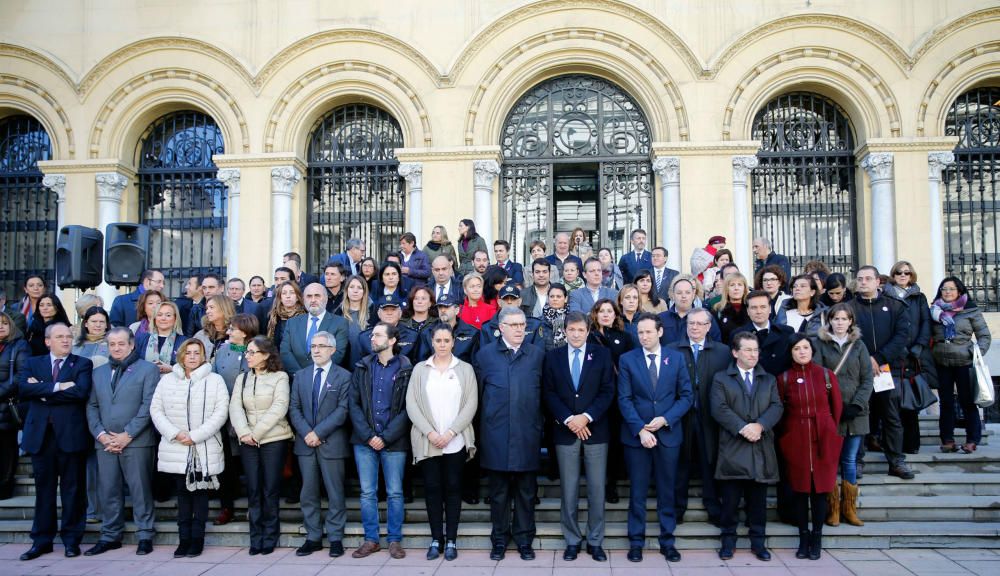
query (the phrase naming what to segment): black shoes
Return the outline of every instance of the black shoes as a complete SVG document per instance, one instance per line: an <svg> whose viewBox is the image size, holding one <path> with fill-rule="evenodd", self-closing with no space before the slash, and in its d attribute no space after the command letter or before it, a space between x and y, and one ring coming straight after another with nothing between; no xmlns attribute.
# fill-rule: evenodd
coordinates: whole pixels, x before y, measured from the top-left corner
<svg viewBox="0 0 1000 576"><path fill-rule="evenodd" d="M440 556L440 542L437 540L433 540L430 545L427 551L426 555L426 559L430 561L435 560Z"/></svg>
<svg viewBox="0 0 1000 576"><path fill-rule="evenodd" d="M191 558L200 556L202 554L204 547L204 538L193 538L190 542L190 546L188 547L186 557Z"/></svg>
<svg viewBox="0 0 1000 576"><path fill-rule="evenodd" d="M595 561L602 562L607 561L607 556L605 552L601 546L592 546L588 544L586 548L587 553L590 554Z"/></svg>
<svg viewBox="0 0 1000 576"><path fill-rule="evenodd" d="M577 559L579 553L580 547L579 545L567 545L564 551L563 556L563 560L568 561L573 561Z"/></svg>
<svg viewBox="0 0 1000 576"><path fill-rule="evenodd" d="M799 530L799 543L797 551L795 553L795 557L798 559L805 559L809 557L810 553L810 532L807 530Z"/></svg>
<svg viewBox="0 0 1000 576"><path fill-rule="evenodd" d="M523 545L518 547L519 554L521 559L527 561L534 560L536 557L535 553L531 545Z"/></svg>
<svg viewBox="0 0 1000 576"><path fill-rule="evenodd" d="M760 548L758 549L751 549L751 551L758 560L765 561L771 561L771 555L769 551L765 548Z"/></svg>
<svg viewBox="0 0 1000 576"><path fill-rule="evenodd" d="M892 476L895 476L905 480L909 480L914 479L915 476L913 472L906 462L900 462L899 464L890 466L888 474Z"/></svg>
<svg viewBox="0 0 1000 576"><path fill-rule="evenodd" d="M296 550L295 554L300 557L307 556L317 551L322 550L322 542L312 541L306 540L304 544Z"/></svg>
<svg viewBox="0 0 1000 576"><path fill-rule="evenodd" d="M137 548L136 555L140 556L147 555L153 552L153 543L151 539L143 539L139 541Z"/></svg>
<svg viewBox="0 0 1000 576"><path fill-rule="evenodd" d="M810 534L808 556L810 560L818 560L821 558L822 542L822 532L815 530Z"/></svg>
<svg viewBox="0 0 1000 576"><path fill-rule="evenodd" d="M26 552L20 556L20 561L28 561L36 559L41 556L52 552L53 548L51 544L46 545L34 545Z"/></svg>
<svg viewBox="0 0 1000 576"><path fill-rule="evenodd" d="M251 556L256 556L260 554L261 552L261 548L256 546L251 545L249 548L248 554Z"/></svg>
<svg viewBox="0 0 1000 576"><path fill-rule="evenodd" d="M641 562L643 558L643 553L641 547L630 547L629 551L627 555L627 559L631 562Z"/></svg>
<svg viewBox="0 0 1000 576"><path fill-rule="evenodd" d="M681 555L677 549L673 546L669 546L665 547L661 547L660 550L661 554L670 562L679 562L681 559Z"/></svg>
<svg viewBox="0 0 1000 576"><path fill-rule="evenodd" d="M330 541L329 557L336 558L344 555L345 552L342 541Z"/></svg>
<svg viewBox="0 0 1000 576"><path fill-rule="evenodd" d="M490 559L496 561L502 560L505 556L506 547L504 544L494 543L490 555Z"/></svg>
<svg viewBox="0 0 1000 576"><path fill-rule="evenodd" d="M262 547L260 553L262 555L268 555L274 552L274 548L275 547L272 546L268 547Z"/></svg>
<svg viewBox="0 0 1000 576"><path fill-rule="evenodd" d="M732 559L734 555L734 546L725 544L718 550L718 555L719 559L724 561Z"/></svg>
<svg viewBox="0 0 1000 576"><path fill-rule="evenodd" d="M173 558L179 558L186 557L191 546L191 539L180 539L178 546L175 550L173 554Z"/></svg>
<svg viewBox="0 0 1000 576"><path fill-rule="evenodd" d="M122 543L117 541L101 541L83 553L86 556L93 556L105 553L107 551L119 549L122 547Z"/></svg>
<svg viewBox="0 0 1000 576"><path fill-rule="evenodd" d="M66 545L65 548L64 554L66 558L73 558L77 557L81 555L81 551L79 545Z"/></svg>
<svg viewBox="0 0 1000 576"><path fill-rule="evenodd" d="M458 555L456 541L451 540L447 542L444 554L444 559L447 561L452 561L456 559Z"/></svg>

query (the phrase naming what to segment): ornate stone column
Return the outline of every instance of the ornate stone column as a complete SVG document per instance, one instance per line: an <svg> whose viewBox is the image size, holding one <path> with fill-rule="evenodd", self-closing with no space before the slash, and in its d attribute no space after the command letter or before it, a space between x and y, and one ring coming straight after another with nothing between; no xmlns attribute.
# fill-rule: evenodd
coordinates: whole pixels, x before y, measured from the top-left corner
<svg viewBox="0 0 1000 576"><path fill-rule="evenodd" d="M98 213L98 228L102 234L106 234L108 225L120 221L122 195L129 181L127 177L117 172L102 172L95 174L95 179L97 191ZM109 309L117 293L116 289L104 281L97 289L97 293L104 301L105 307Z"/></svg>
<svg viewBox="0 0 1000 576"><path fill-rule="evenodd" d="M928 286L937 286L945 276L945 242L943 226L943 205L940 188L941 182L941 174L944 169L955 162L955 155L950 151L928 152L928 181L931 248L932 276L933 283Z"/></svg>
<svg viewBox="0 0 1000 576"><path fill-rule="evenodd" d="M880 273L888 273L895 260L896 248L894 205L893 154L888 152L874 152L867 155L861 160L861 166L869 176L871 184L872 252L872 263L878 268Z"/></svg>
<svg viewBox="0 0 1000 576"><path fill-rule="evenodd" d="M240 168L221 168L217 174L217 179L227 186L229 192L228 199L226 240L227 250L227 259L226 268L228 277L239 277L239 262L240 214Z"/></svg>
<svg viewBox="0 0 1000 576"><path fill-rule="evenodd" d="M474 174L474 219L478 233L486 240L488 246L492 247L493 212L493 203L492 199L493 183L500 171L500 164L495 160L477 160L473 162ZM518 248L512 247L512 255Z"/></svg>
<svg viewBox="0 0 1000 576"><path fill-rule="evenodd" d="M668 252L667 266L677 270L681 270L681 223L679 170L680 158L676 156L657 157L652 164L654 172L660 177L660 188L663 201L661 216L661 237ZM655 246L655 242L650 238L650 245Z"/></svg>
<svg viewBox="0 0 1000 576"><path fill-rule="evenodd" d="M282 266L282 255L292 250L292 224L291 219L294 188L302 177L300 171L293 165L273 167L271 171L272 189L272 212L271 216L272 232L272 269Z"/></svg>
<svg viewBox="0 0 1000 576"><path fill-rule="evenodd" d="M48 174L43 177L42 184L43 186L56 193L57 225L57 232L65 225L66 177L64 174Z"/></svg>
<svg viewBox="0 0 1000 576"><path fill-rule="evenodd" d="M413 233L416 238L418 247L420 247L424 241L422 233L422 181L423 163L410 162L412 163L401 163L398 168L398 173L406 180L409 197L409 216L407 224L407 231Z"/></svg>
<svg viewBox="0 0 1000 576"><path fill-rule="evenodd" d="M733 187L734 233L735 237L733 242L726 244L733 246L737 264L742 272L749 277L753 274L753 264L751 256L751 249L753 240L749 223L751 219L748 184L748 180L751 170L759 165L758 158L754 155L732 156L733 175L732 173Z"/></svg>

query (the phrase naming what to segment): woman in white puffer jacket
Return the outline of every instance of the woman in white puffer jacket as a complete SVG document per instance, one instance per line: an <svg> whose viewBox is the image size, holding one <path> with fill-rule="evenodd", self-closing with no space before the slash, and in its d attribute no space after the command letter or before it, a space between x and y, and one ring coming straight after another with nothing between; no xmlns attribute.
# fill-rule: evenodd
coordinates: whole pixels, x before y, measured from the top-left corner
<svg viewBox="0 0 1000 576"><path fill-rule="evenodd" d="M186 475L190 457L197 456L200 470L207 476L218 476L225 467L221 431L228 418L229 400L228 390L222 377L212 372L212 366L208 363L204 345L200 340L192 338L182 343L177 353L178 362L169 373L163 375L155 391L150 408L152 421L162 437L158 449L158 470L171 475L175 479L178 510L179 544L173 557L194 557L200 555L204 546L204 534L208 511L209 489L188 490Z"/></svg>

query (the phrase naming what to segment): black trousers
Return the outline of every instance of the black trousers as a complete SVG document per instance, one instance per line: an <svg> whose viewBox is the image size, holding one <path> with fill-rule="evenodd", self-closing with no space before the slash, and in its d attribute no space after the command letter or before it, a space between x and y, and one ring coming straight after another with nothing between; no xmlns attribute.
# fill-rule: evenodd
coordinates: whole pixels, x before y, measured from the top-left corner
<svg viewBox="0 0 1000 576"><path fill-rule="evenodd" d="M251 546L259 548L269 548L277 546L280 533L280 524L279 520L281 485L285 461L286 441L273 441L258 447L240 444L240 452L245 474L248 498L248 515Z"/></svg>
<svg viewBox="0 0 1000 576"><path fill-rule="evenodd" d="M234 509L235 505L235 501L240 495L240 479L239 452L235 450L232 444L232 440L226 432L227 425L223 431L223 448L225 467L222 473L219 474L220 487L217 492L220 502L222 508Z"/></svg>
<svg viewBox="0 0 1000 576"><path fill-rule="evenodd" d="M58 447L52 426L48 425L39 453L31 455L36 491L34 517L30 536L35 545L48 545L52 543L57 531L57 489L61 498L62 512L60 536L64 546L78 546L84 533L87 501L86 494L86 459L88 452L64 452ZM17 450L13 451L16 459Z"/></svg>
<svg viewBox="0 0 1000 576"><path fill-rule="evenodd" d="M10 430L0 430L0 499L7 499L12 497L15 486L15 475L19 457L18 434L17 428Z"/></svg>
<svg viewBox="0 0 1000 576"><path fill-rule="evenodd" d="M881 446L889 464L894 466L906 461L903 452L903 427L900 415L900 394L898 388L872 394L870 402L871 413L870 420L872 432L881 429Z"/></svg>
<svg viewBox="0 0 1000 576"><path fill-rule="evenodd" d="M920 446L919 412L901 409L900 414L901 423L903 431L903 437L902 448L904 453L919 453Z"/></svg>
<svg viewBox="0 0 1000 576"><path fill-rule="evenodd" d="M693 476L702 480L702 501L710 521L718 522L721 506L714 476L714 465L712 452L717 450L717 446L708 446L701 432L701 418L711 418L707 413L702 413L694 408L685 415L683 422L685 437L681 450L677 468L674 500L676 520L681 523L688 508L690 480ZM609 477L613 474L609 455Z"/></svg>
<svg viewBox="0 0 1000 576"><path fill-rule="evenodd" d="M423 473L426 504L432 539L437 540L443 544L443 540L453 541L457 539L457 533L461 510L462 472L467 453L464 448L458 452L425 459L419 463Z"/></svg>
<svg viewBox="0 0 1000 576"><path fill-rule="evenodd" d="M738 510L741 495L745 502L749 528L749 536L752 549L763 549L765 545L766 527L766 503L767 485L750 480L719 480L718 484L722 506L720 518L722 545L734 546L737 538Z"/></svg>
<svg viewBox="0 0 1000 576"><path fill-rule="evenodd" d="M827 493L818 493L814 492L808 493L798 492L794 492L795 503L796 507L796 522L800 532L808 531L810 510L812 517L812 531L818 534L821 533L827 514Z"/></svg>
<svg viewBox="0 0 1000 576"><path fill-rule="evenodd" d="M177 513L178 533L179 540L203 539L205 534L205 526L208 516L209 490L188 491L184 474L169 474L174 480L178 511Z"/></svg>
<svg viewBox="0 0 1000 576"><path fill-rule="evenodd" d="M492 525L491 540L494 545L505 545L511 535L517 546L531 545L536 533L534 506L534 499L537 489L537 471L515 472L489 471L489 489L491 500L490 508ZM513 530L511 530L511 502L514 506L513 517Z"/></svg>

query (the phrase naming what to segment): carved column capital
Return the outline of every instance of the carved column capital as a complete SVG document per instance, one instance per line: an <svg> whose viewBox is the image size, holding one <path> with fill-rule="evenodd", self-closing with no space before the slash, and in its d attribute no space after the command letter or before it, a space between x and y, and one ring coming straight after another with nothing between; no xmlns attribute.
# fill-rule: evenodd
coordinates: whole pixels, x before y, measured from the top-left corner
<svg viewBox="0 0 1000 576"><path fill-rule="evenodd" d="M949 151L928 152L928 179L940 180L942 171L948 166L955 162L955 156L953 152Z"/></svg>
<svg viewBox="0 0 1000 576"><path fill-rule="evenodd" d="M95 174L95 178L97 189L97 197L98 201L107 201L121 204L122 195L125 188L128 184L128 178L121 174L116 172L104 172Z"/></svg>
<svg viewBox="0 0 1000 576"><path fill-rule="evenodd" d="M477 188L492 188L493 181L500 172L500 164L495 160L477 160L473 162L474 176L474 186Z"/></svg>
<svg viewBox="0 0 1000 576"><path fill-rule="evenodd" d="M240 169L236 168L223 168L218 171L216 178L228 187L230 197L237 196L240 194L240 178L241 176Z"/></svg>
<svg viewBox="0 0 1000 576"><path fill-rule="evenodd" d="M272 184L272 194L292 197L294 186L303 178L300 172L295 166L289 165L287 166L281 166L272 168L271 174Z"/></svg>
<svg viewBox="0 0 1000 576"><path fill-rule="evenodd" d="M398 174L404 178L407 184L410 189L422 189L422 163L401 163L398 167Z"/></svg>
<svg viewBox="0 0 1000 576"><path fill-rule="evenodd" d="M750 171L758 166L759 162L758 158L754 155L732 156L733 176L734 183L746 184Z"/></svg>
<svg viewBox="0 0 1000 576"><path fill-rule="evenodd" d="M66 176L63 174L48 174L43 177L42 182L43 186L55 192L57 196L57 203L61 203L65 201L66 197Z"/></svg>
<svg viewBox="0 0 1000 576"><path fill-rule="evenodd" d="M894 158L893 154L888 152L878 152L866 155L861 162L861 166L866 172L873 183L877 181L892 179Z"/></svg>
<svg viewBox="0 0 1000 576"><path fill-rule="evenodd" d="M680 158L675 156L657 157L653 162L652 167L654 171L661 179L661 183L675 182L679 182L679 172Z"/></svg>

